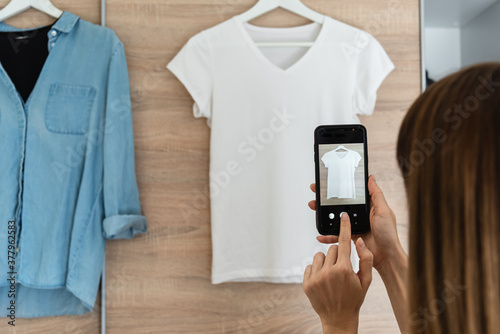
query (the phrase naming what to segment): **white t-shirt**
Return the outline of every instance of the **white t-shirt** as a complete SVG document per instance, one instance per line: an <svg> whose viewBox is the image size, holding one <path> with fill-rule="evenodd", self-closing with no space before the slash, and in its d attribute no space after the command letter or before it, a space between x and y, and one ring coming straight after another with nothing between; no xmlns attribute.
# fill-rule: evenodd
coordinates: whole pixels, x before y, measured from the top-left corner
<svg viewBox="0 0 500 334"><path fill-rule="evenodd" d="M212 282L241 281L302 282L304 268L310 263L314 253L327 248L316 241L315 213L307 207L307 202L314 198L308 187L314 182L313 131L320 124L360 123L356 113L368 115L373 112L378 87L394 66L380 44L371 36L356 28L327 17L323 25L315 23L293 28L269 28L252 26L236 16L192 37L179 53L167 66L185 86L195 101L193 109L195 117L206 117L211 128L210 168L211 217L213 256L212 269ZM262 49L256 46L256 42L275 41L315 41L311 48L287 47ZM357 255L352 256L355 269Z"/></svg>
<svg viewBox="0 0 500 334"><path fill-rule="evenodd" d="M334 197L341 199L356 199L355 171L362 158L358 152L351 150L332 150L332 151L325 153L321 159L328 171L327 192L327 199Z"/></svg>

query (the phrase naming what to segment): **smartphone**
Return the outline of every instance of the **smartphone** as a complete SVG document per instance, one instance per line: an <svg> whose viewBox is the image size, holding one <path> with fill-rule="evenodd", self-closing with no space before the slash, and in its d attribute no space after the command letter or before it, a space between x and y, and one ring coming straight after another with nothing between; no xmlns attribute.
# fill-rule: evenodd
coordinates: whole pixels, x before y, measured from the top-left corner
<svg viewBox="0 0 500 334"><path fill-rule="evenodd" d="M340 229L340 215L343 211L348 213L351 221L351 234L362 234L370 231L369 214L368 169L367 134L365 126L357 125L323 125L316 128L314 149L315 153L316 195L317 206L316 211L316 223L318 232L322 235L339 235Z"/></svg>

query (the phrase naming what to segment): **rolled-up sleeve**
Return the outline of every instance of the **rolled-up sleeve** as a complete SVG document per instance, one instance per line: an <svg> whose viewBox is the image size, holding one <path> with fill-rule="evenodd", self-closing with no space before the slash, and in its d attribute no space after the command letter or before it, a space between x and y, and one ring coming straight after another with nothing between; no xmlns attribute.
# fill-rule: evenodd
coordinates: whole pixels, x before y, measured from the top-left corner
<svg viewBox="0 0 500 334"><path fill-rule="evenodd" d="M122 43L118 41L110 62L108 77L106 111L104 126L104 158L103 193L104 207L103 236L107 239L128 239L147 231L146 217L142 215L135 170L134 145L129 80L126 60Z"/></svg>
<svg viewBox="0 0 500 334"><path fill-rule="evenodd" d="M110 240L115 239L130 239L137 234L146 233L147 227L146 218L142 215L117 215L106 218L104 221L104 229L105 237Z"/></svg>

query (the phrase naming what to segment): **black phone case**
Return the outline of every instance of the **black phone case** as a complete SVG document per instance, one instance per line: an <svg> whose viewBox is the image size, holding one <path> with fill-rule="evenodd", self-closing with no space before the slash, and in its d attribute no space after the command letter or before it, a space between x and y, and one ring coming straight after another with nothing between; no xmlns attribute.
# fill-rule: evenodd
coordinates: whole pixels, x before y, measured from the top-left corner
<svg viewBox="0 0 500 334"><path fill-rule="evenodd" d="M351 226L351 234L363 234L370 231L370 224L369 217L370 211L368 185L368 162L367 139L367 132L365 126L358 124L354 124L352 125L324 125L316 127L314 134L314 154L315 168L316 190L316 225L318 232L322 235L339 235L340 229L324 229L321 219L321 211L323 210L320 204L320 190L322 185L320 183L319 158L319 131L322 129L329 129L333 130L350 128L349 129L355 128L363 130L363 136L365 167L365 194L366 202L364 206L365 208L365 218L361 226L357 227ZM330 144L339 144L339 142L333 142Z"/></svg>

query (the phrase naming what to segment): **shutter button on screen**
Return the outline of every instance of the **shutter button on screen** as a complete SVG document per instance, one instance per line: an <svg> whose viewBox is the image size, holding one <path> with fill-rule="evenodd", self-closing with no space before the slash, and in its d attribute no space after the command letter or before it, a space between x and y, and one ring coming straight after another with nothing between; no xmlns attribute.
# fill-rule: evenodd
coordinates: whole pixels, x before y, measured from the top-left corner
<svg viewBox="0 0 500 334"><path fill-rule="evenodd" d="M329 215L329 219L334 219L335 218L335 214L334 213L330 213Z"/></svg>

